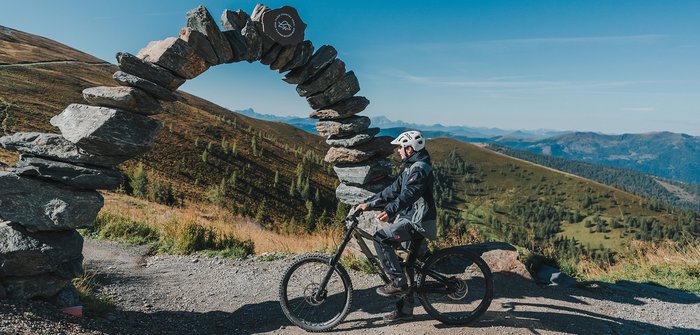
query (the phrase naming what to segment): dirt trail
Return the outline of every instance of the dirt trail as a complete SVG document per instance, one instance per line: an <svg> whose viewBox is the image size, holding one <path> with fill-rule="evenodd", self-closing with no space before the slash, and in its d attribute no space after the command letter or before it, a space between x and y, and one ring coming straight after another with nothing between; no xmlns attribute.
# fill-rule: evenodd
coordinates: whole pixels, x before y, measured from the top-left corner
<svg viewBox="0 0 700 335"><path fill-rule="evenodd" d="M32 310L33 318L29 326L12 318L20 318L31 306L14 306L14 312L8 312L9 306L0 304L0 315L5 314L0 322L0 332L46 333L87 334L307 334L291 324L283 315L277 299L278 281L290 258L264 262L256 258L245 260L227 260L190 256L148 256L147 248L125 246L109 242L86 240L84 253L86 271L96 274L96 279L103 287L103 293L112 297L119 310L105 319L89 320L75 320L51 313ZM515 275L496 274L495 298L488 312L475 323L465 327L447 327L429 318L422 307L417 307L415 321L389 325L384 325L380 316L391 309L392 301L375 295L374 290L380 283L378 277L351 271L355 291L352 311L347 318L334 332L360 334L679 334L700 334L700 297L649 285L629 283L583 289L538 286Z"/></svg>

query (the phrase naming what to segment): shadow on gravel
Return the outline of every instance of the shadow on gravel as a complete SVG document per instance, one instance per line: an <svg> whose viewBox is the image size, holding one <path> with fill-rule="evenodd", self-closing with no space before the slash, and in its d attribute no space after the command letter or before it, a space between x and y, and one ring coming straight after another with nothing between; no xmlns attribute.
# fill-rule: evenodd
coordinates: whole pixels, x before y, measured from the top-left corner
<svg viewBox="0 0 700 335"><path fill-rule="evenodd" d="M495 278L495 300L489 311L472 324L455 328L462 328L465 333L479 333L490 327L505 327L525 330L529 333L538 334L543 331L550 332L600 334L700 334L699 329L667 328L650 323L624 319L604 314L580 298L616 302L624 305L639 306L644 304L643 298L651 298L679 304L699 304L700 300L698 296L653 285L625 282L614 284L599 284L593 288L541 287L516 275L496 273ZM79 324L86 329L112 334L252 334L274 331L286 327L293 327L283 314L277 300L244 305L233 312L218 312L158 311L151 312L121 311L117 321L68 319L55 313L39 313L41 318ZM393 301L376 295L374 287L354 291L351 315L338 327L340 331L356 330L359 334L364 330L385 327L380 315L393 309ZM415 322L428 321L437 330L454 328L434 321L418 307ZM100 278L105 281L126 279L108 275ZM354 313L361 310L369 315Z"/></svg>

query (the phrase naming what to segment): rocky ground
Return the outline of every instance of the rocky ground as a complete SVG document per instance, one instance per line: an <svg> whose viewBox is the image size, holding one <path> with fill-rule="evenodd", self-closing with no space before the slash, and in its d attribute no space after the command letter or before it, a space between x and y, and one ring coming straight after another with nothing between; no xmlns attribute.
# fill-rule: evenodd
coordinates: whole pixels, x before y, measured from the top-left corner
<svg viewBox="0 0 700 335"><path fill-rule="evenodd" d="M277 299L278 282L291 256L270 261L259 257L246 260L231 260L189 256L185 257L156 255L149 255L147 248L126 246L104 241L85 240L85 267L102 287L102 293L112 298L118 310L101 318L76 318L63 315L50 305L39 302L17 303L0 302L0 334L301 334L305 332L291 324L283 315ZM375 295L374 290L381 282L374 276L351 271L355 291L352 312L334 332L373 334L661 334L700 334L700 297L653 286L627 282L614 285L593 285L588 288L541 287L511 274L497 274L494 300L488 312L473 324L463 327L447 327L432 319L418 306L415 321L389 325L382 323L381 315L391 309L392 301Z"/></svg>

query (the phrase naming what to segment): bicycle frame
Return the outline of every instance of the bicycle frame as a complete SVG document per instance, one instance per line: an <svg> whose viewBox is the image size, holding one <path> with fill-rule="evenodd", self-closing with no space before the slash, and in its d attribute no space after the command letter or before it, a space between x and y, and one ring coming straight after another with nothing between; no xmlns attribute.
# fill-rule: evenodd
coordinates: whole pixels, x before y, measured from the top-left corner
<svg viewBox="0 0 700 335"><path fill-rule="evenodd" d="M326 294L326 287L335 267L338 263L343 252L347 245L354 236L362 252L367 258L372 266L379 274L386 285L392 282L388 277L379 263L378 257L371 251L363 239L373 239L372 235L358 227L359 222L357 219L357 215L360 211L349 214L346 220L352 220L352 223L346 233L336 253L329 263L330 267L320 284L318 291L314 294L314 299L318 301ZM413 271L417 270L420 274L424 273L442 282L441 288L423 287L419 288L415 287L415 271L408 276L409 284L409 292L422 292L424 291L436 293L450 293L449 278L433 271L425 271L421 264L416 264L415 259L405 263L407 267L405 271ZM409 256L415 258L414 253ZM444 288L447 284L447 289Z"/></svg>

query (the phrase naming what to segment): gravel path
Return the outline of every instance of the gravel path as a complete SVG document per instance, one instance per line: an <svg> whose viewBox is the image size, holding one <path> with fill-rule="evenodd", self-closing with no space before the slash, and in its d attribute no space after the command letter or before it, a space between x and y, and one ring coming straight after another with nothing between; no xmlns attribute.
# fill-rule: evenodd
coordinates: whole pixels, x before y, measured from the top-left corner
<svg viewBox="0 0 700 335"><path fill-rule="evenodd" d="M14 304L0 303L0 334L306 334L303 330L292 325L283 315L277 299L278 282L291 257L266 262L256 258L241 261L189 256L149 256L147 248L126 246L104 241L85 240L85 270L96 274L97 281L103 286L102 293L111 297L120 311L100 319L78 319L62 315L46 303L34 302ZM393 302L373 293L381 281L374 276L351 271L352 282L355 289L352 312L334 333L379 334L700 334L700 297L653 286L634 283L620 283L613 286L599 286L583 289L538 286L515 275L496 274L495 298L488 312L475 323L465 327L447 327L433 320L418 306L415 321L389 325L384 325L380 316L391 309Z"/></svg>

